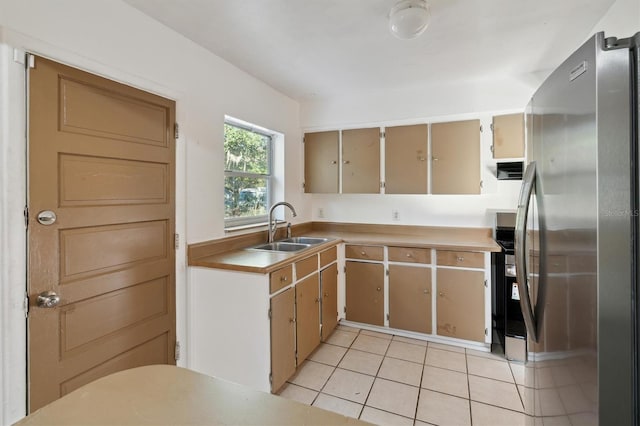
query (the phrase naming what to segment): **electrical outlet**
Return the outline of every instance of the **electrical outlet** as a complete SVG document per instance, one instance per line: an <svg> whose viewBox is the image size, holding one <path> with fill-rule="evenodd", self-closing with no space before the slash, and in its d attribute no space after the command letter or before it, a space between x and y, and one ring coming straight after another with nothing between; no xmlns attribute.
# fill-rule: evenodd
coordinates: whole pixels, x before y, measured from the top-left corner
<svg viewBox="0 0 640 426"><path fill-rule="evenodd" d="M392 211L392 219L395 221L399 221L399 211L395 209L393 210Z"/></svg>
<svg viewBox="0 0 640 426"><path fill-rule="evenodd" d="M319 207L317 213L318 211L318 216L319 218L323 218L325 217L324 213L324 209L321 207Z"/></svg>

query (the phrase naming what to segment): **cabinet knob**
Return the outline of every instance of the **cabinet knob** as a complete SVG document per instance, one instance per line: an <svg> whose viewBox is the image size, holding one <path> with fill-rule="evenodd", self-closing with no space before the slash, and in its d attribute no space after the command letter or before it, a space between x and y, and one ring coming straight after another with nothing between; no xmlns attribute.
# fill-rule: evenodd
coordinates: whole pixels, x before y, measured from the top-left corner
<svg viewBox="0 0 640 426"><path fill-rule="evenodd" d="M413 253L408 253L407 252L406 257L409 258L413 257L412 254Z"/></svg>
<svg viewBox="0 0 640 426"><path fill-rule="evenodd" d="M350 164L350 160L345 160L344 159L343 164Z"/></svg>
<svg viewBox="0 0 640 426"><path fill-rule="evenodd" d="M381 291L381 287L377 287L377 291Z"/></svg>
<svg viewBox="0 0 640 426"><path fill-rule="evenodd" d="M281 282L286 282L288 280L287 276L281 276L280 279Z"/></svg>
<svg viewBox="0 0 640 426"><path fill-rule="evenodd" d="M440 292L439 291L439 296L442 297L444 297L444 293Z"/></svg>
<svg viewBox="0 0 640 426"><path fill-rule="evenodd" d="M329 294L328 293L324 293L324 297L329 297Z"/></svg>
<svg viewBox="0 0 640 426"><path fill-rule="evenodd" d="M334 165L338 163L336 162L338 161L334 160L330 162L332 163L330 164Z"/></svg>
<svg viewBox="0 0 640 426"><path fill-rule="evenodd" d="M464 257L457 257L457 261L459 262L463 262L464 261Z"/></svg>
<svg viewBox="0 0 640 426"><path fill-rule="evenodd" d="M289 318L289 323L294 323L294 318Z"/></svg>
<svg viewBox="0 0 640 426"><path fill-rule="evenodd" d="M434 157L433 160L435 162L439 161L439 159Z"/></svg>
<svg viewBox="0 0 640 426"><path fill-rule="evenodd" d="M430 293L430 291L426 289L424 290L424 294L429 295Z"/></svg>
<svg viewBox="0 0 640 426"><path fill-rule="evenodd" d="M319 303L320 302L320 298L316 298L315 301L315 303Z"/></svg>

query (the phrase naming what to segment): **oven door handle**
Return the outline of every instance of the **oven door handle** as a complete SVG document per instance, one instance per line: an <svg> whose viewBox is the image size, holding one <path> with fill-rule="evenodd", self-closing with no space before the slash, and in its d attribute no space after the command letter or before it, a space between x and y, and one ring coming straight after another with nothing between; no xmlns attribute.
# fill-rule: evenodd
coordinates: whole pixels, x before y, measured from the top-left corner
<svg viewBox="0 0 640 426"><path fill-rule="evenodd" d="M535 187L536 169L536 164L533 160L527 167L523 180L518 203L516 219L515 238L515 254L517 283L520 296L520 305L528 334L533 341L537 343L538 339L537 328L528 289L527 274L525 256L526 245L525 243L528 214L531 196Z"/></svg>

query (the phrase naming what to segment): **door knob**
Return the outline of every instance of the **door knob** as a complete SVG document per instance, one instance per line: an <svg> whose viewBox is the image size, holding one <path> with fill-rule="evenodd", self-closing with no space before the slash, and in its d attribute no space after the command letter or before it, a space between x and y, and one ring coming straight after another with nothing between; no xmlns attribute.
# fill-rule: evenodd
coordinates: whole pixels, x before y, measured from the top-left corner
<svg viewBox="0 0 640 426"><path fill-rule="evenodd" d="M46 291L39 294L37 298L37 306L43 308L53 308L58 305L60 301L60 297L55 292L51 291Z"/></svg>
<svg viewBox="0 0 640 426"><path fill-rule="evenodd" d="M51 225L55 223L57 219L55 212L49 210L45 210L38 213L37 218L37 220L40 224L45 225Z"/></svg>

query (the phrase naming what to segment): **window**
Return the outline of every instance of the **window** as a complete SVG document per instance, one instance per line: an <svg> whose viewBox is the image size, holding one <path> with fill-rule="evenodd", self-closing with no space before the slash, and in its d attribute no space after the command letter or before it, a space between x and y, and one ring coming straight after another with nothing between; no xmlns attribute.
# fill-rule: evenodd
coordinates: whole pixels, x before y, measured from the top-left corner
<svg viewBox="0 0 640 426"><path fill-rule="evenodd" d="M272 150L273 136L265 131L258 130L249 126L226 122L224 126L225 136L224 142L225 164L225 183L224 192L225 214L225 227L239 226L263 222L267 222L267 210L270 203L270 192L272 172Z"/></svg>

